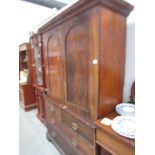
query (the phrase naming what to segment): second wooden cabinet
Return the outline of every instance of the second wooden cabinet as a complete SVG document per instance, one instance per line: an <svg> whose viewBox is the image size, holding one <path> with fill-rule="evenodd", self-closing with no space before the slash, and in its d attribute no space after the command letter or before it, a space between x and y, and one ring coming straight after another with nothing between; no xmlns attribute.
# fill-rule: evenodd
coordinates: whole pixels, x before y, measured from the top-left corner
<svg viewBox="0 0 155 155"><path fill-rule="evenodd" d="M31 44L27 43L24 43L19 46L19 81L20 79L19 86L19 93L20 105L25 109L23 110L28 111L34 108L36 108L35 88L33 86L33 79L32 62L32 53Z"/></svg>

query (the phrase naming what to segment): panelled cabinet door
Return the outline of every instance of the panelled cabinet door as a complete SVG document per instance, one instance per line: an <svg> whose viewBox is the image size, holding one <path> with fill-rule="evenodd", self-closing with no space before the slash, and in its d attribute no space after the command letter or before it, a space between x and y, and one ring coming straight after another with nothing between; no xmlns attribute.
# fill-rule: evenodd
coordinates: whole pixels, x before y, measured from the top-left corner
<svg viewBox="0 0 155 155"><path fill-rule="evenodd" d="M34 75L34 80L36 85L43 86L44 84L44 75L43 60L43 56L42 49L41 45L42 47L42 42L41 38L42 36L38 34L34 34L31 38L31 43L33 48L32 61L33 64L32 64Z"/></svg>
<svg viewBox="0 0 155 155"><path fill-rule="evenodd" d="M98 27L99 29L98 14L98 7L94 7L94 8L68 20L60 26L47 31L43 35L43 46L45 50L45 63L47 90L47 96L51 99L55 100L57 103L60 102L63 104L67 104L74 111L82 115L86 118L93 120L97 120L98 108L98 63L99 43L98 45L99 34Z"/></svg>
<svg viewBox="0 0 155 155"><path fill-rule="evenodd" d="M89 36L88 38L88 28L86 19L83 19L85 20L78 23L71 27L66 37L65 49L66 55L66 64L67 90L67 100L75 106L77 106L77 108L81 109L87 112L88 111L89 113L88 100L88 82L89 66L88 62L89 58L88 45Z"/></svg>
<svg viewBox="0 0 155 155"><path fill-rule="evenodd" d="M66 80L66 98L67 102L72 108L72 109L81 114L82 114L88 118L90 118L91 104L90 92L91 86L90 84L92 79L91 70L93 58L93 52L91 47L94 43L92 42L93 38L93 35L91 34L92 30L90 29L91 23L91 12L85 12L77 17L66 22L62 27L63 31L65 57L66 75L65 74Z"/></svg>
<svg viewBox="0 0 155 155"><path fill-rule="evenodd" d="M46 42L45 46L46 50L46 70L47 94L49 98L59 100L57 101L61 101L62 97L62 52L61 45L62 47L61 38L61 32L59 28L57 28L47 32L44 37L45 42Z"/></svg>

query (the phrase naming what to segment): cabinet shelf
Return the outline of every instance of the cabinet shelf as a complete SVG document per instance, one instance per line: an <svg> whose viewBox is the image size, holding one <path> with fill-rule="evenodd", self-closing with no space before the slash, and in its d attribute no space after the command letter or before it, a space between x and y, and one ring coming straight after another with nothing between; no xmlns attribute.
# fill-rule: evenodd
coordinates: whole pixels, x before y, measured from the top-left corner
<svg viewBox="0 0 155 155"><path fill-rule="evenodd" d="M27 80L28 79L27 83L28 82L33 82L33 77L32 68L31 63L32 65L31 58L32 57L31 54L32 50L31 52L30 48L31 47L29 43L25 43L19 46L19 70L20 80L22 79L21 75L23 75L22 72L23 70L27 69L29 72ZM28 49L25 47L29 47Z"/></svg>

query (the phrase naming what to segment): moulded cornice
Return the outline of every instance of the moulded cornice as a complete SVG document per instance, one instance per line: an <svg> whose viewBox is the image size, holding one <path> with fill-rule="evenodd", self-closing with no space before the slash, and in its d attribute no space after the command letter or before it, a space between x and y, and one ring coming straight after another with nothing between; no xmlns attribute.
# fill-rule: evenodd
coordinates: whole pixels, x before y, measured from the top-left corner
<svg viewBox="0 0 155 155"><path fill-rule="evenodd" d="M56 16L55 16L48 22L42 26L38 29L38 32L42 32L40 33L50 30L48 29L56 26L62 23L66 20L77 15L82 12L90 8L95 6L100 5L106 8L108 8L118 13L123 15L123 16L127 17L131 11L132 11L134 7L130 4L122 0L81 0L74 4L70 7L66 9L62 12Z"/></svg>

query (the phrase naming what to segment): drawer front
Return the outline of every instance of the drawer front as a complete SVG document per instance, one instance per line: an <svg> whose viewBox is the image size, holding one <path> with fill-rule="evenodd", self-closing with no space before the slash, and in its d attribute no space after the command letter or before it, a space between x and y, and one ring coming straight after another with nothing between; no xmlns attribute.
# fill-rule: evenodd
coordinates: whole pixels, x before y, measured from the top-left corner
<svg viewBox="0 0 155 155"><path fill-rule="evenodd" d="M64 135L69 143L70 143L70 145L80 152L80 155L93 155L94 153L93 145L92 145L85 140L86 139L81 138L81 136L80 136L73 131L73 130L68 127L69 126L64 125L63 129L64 133Z"/></svg>
<svg viewBox="0 0 155 155"><path fill-rule="evenodd" d="M45 101L45 106L46 116L47 116L51 117L56 116L61 118L61 108L60 108L51 102L49 102Z"/></svg>
<svg viewBox="0 0 155 155"><path fill-rule="evenodd" d="M59 146L66 154L67 155L80 155L78 151L74 149L75 148L71 146L66 140L59 130L52 127L51 126L49 130L48 128L48 131L50 135Z"/></svg>
<svg viewBox="0 0 155 155"><path fill-rule="evenodd" d="M61 128L61 108L60 108L52 103L51 102L49 103L50 102L45 102L45 115L46 123L47 127L51 128L49 127Z"/></svg>
<svg viewBox="0 0 155 155"><path fill-rule="evenodd" d="M85 123L82 122L68 113L64 111L62 113L62 118L63 122L69 126L71 130L75 132L84 138L91 144L93 145L94 143L94 135L95 133L93 129L85 124Z"/></svg>
<svg viewBox="0 0 155 155"><path fill-rule="evenodd" d="M101 148L101 155L114 155L112 154L103 148Z"/></svg>
<svg viewBox="0 0 155 155"><path fill-rule="evenodd" d="M54 118L56 117L48 118L47 116L46 121L46 125L49 130L52 126L53 127L58 129L62 129L63 128L61 120L58 118Z"/></svg>

